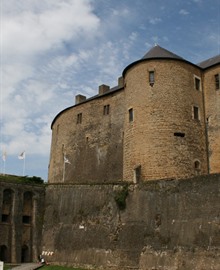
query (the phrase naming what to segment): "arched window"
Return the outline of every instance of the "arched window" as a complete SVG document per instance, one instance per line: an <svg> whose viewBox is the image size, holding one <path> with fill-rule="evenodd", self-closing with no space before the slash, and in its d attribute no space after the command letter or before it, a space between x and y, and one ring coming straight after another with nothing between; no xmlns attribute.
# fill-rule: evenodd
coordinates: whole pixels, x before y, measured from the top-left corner
<svg viewBox="0 0 220 270"><path fill-rule="evenodd" d="M13 191L10 189L5 189L3 192L2 210L1 221L2 222L6 223L10 223L11 221L11 215L13 203Z"/></svg>
<svg viewBox="0 0 220 270"><path fill-rule="evenodd" d="M200 163L197 159L194 163L195 170L196 169L200 169Z"/></svg>
<svg viewBox="0 0 220 270"><path fill-rule="evenodd" d="M199 160L195 160L194 163L194 167L196 174L199 174L201 169L201 164Z"/></svg>

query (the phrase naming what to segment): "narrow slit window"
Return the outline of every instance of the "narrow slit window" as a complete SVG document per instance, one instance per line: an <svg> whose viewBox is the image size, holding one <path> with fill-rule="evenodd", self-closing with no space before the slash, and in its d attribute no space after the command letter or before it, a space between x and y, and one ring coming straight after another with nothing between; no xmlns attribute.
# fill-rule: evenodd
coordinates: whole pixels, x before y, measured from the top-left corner
<svg viewBox="0 0 220 270"><path fill-rule="evenodd" d="M105 105L103 109L103 113L104 115L108 115L110 112L110 105L108 104L109 105Z"/></svg>
<svg viewBox="0 0 220 270"><path fill-rule="evenodd" d="M201 82L200 78L196 77L195 78L195 89L199 91L201 90Z"/></svg>
<svg viewBox="0 0 220 270"><path fill-rule="evenodd" d="M133 113L133 108L132 108L130 109L129 110L129 122L132 122L133 120L133 116L134 118Z"/></svg>
<svg viewBox="0 0 220 270"><path fill-rule="evenodd" d="M83 123L82 122L82 113L78 113L80 114L77 114L77 124Z"/></svg>
<svg viewBox="0 0 220 270"><path fill-rule="evenodd" d="M150 86L153 86L155 82L155 72L153 71L149 71L149 82Z"/></svg>
<svg viewBox="0 0 220 270"><path fill-rule="evenodd" d="M219 91L220 87L219 74L216 74L215 77L215 87L217 91L218 89Z"/></svg>
<svg viewBox="0 0 220 270"><path fill-rule="evenodd" d="M193 106L193 119L198 120L200 120L199 109L199 107L195 106Z"/></svg>

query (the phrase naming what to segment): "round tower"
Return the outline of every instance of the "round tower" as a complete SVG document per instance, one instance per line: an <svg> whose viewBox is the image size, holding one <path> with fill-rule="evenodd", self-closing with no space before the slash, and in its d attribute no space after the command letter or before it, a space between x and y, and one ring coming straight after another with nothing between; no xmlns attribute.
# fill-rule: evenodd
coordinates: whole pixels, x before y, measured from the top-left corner
<svg viewBox="0 0 220 270"><path fill-rule="evenodd" d="M140 60L133 63L126 67L123 73L125 84L125 108L123 170L123 180L128 181L148 180L170 178L182 178L192 176L198 174L204 174L208 172L206 139L203 94L202 73L199 67L164 49L159 46L155 46Z"/></svg>

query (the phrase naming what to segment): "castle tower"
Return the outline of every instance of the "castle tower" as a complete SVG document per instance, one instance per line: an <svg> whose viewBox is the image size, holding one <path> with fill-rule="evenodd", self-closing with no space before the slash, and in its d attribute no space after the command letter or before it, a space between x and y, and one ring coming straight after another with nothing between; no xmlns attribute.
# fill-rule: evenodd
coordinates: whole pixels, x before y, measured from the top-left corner
<svg viewBox="0 0 220 270"><path fill-rule="evenodd" d="M181 178L188 177L198 174L204 174L208 173L207 155L205 123L203 85L202 80L202 71L199 67L164 49L159 46L155 46L140 60L133 63L126 67L123 73L125 84L125 106L123 172L123 180L128 181L148 180L170 178Z"/></svg>
<svg viewBox="0 0 220 270"><path fill-rule="evenodd" d="M208 158L209 162L209 173L220 173L220 55L211 58L207 60L200 63L199 66L205 70L203 72L205 103L207 133Z"/></svg>

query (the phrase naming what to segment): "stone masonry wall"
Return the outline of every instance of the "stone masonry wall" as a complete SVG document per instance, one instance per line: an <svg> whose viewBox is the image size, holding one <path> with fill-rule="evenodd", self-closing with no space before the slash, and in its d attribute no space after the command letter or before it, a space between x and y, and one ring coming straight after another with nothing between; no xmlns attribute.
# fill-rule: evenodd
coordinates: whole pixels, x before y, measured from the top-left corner
<svg viewBox="0 0 220 270"><path fill-rule="evenodd" d="M53 255L45 258L51 263L88 267L92 269L113 269L117 270L132 269L149 270L147 269L184 270L219 269L220 261L220 217L219 213L220 193L220 175L211 175L182 180L163 180L144 182L137 184L92 184L94 185L52 184L48 185L46 192L46 200L45 219L43 237L43 251ZM123 198L126 198L126 205L123 211L123 204L119 204L119 197L123 203Z"/></svg>
<svg viewBox="0 0 220 270"><path fill-rule="evenodd" d="M124 139L123 180L132 182L135 168L141 165L141 179L148 180L168 178L179 178L190 177L199 173L203 174L207 174L207 153L205 135L205 118L203 104L203 89L195 90L195 76L199 77L202 86L202 74L200 69L185 62L165 59L166 60L150 60L139 63L128 69L125 75L125 106ZM155 82L152 87L149 83L149 71L154 71L155 75ZM199 120L193 119L193 106L199 107ZM129 121L128 112L131 107L134 113L134 117L133 121ZM200 164L199 171L195 169L195 163L196 159ZM184 137L174 135L174 133L183 133Z"/></svg>
<svg viewBox="0 0 220 270"><path fill-rule="evenodd" d="M1 251L3 251L3 246L5 250L4 254L1 254L5 262L10 262L15 263L36 261L40 253L41 249L41 241L43 222L44 209L44 205L45 185L34 185L17 183L11 183L7 181L0 180L0 243ZM10 191L12 195L12 203L6 213L3 208L3 195L6 190ZM32 207L31 212L23 208L23 202L24 194L27 192L32 195ZM29 222L23 220L23 215L29 215L30 219ZM4 220L2 216L3 214L7 214L9 216L7 220ZM26 249L22 251L25 246Z"/></svg>
<svg viewBox="0 0 220 270"><path fill-rule="evenodd" d="M204 83L205 103L206 117L208 137L208 142L207 142L209 150L209 165L211 173L220 173L220 89L216 89L215 80L215 75L220 73L220 69L219 65L209 69L204 72Z"/></svg>
<svg viewBox="0 0 220 270"><path fill-rule="evenodd" d="M52 128L52 134L51 155L49 173L49 183L69 182L76 183L104 182L106 181L110 182L122 179L123 145L123 121L124 113L123 91L118 91L111 94L106 95L75 106L61 114L56 120ZM65 164L65 176L64 173L64 165L63 160L65 154L71 164ZM104 115L104 106L109 105L109 113ZM81 123L77 123L77 114L82 114Z"/></svg>

